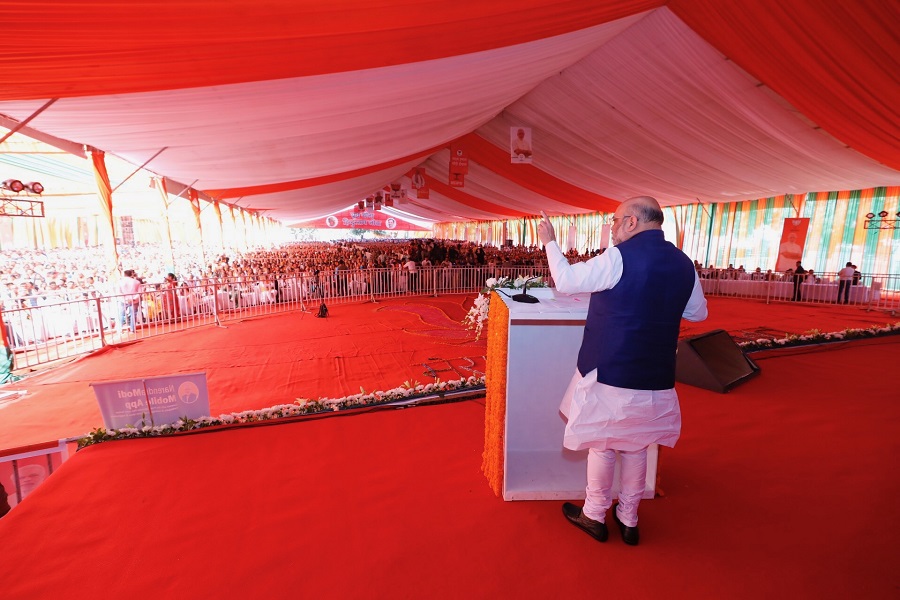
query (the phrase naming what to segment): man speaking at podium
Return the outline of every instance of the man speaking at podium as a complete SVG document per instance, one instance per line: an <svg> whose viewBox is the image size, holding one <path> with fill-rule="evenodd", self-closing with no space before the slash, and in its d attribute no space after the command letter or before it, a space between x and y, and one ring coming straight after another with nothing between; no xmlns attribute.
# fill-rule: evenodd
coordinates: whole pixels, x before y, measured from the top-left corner
<svg viewBox="0 0 900 600"><path fill-rule="evenodd" d="M562 510L569 521L602 543L608 536L605 516L612 504L612 489L617 452L621 459L620 492L613 516L627 545L639 544L638 507L645 485L648 447L653 443L673 447L681 432L681 414L674 386L676 352L681 318L699 322L707 318L707 306L693 262L681 251L663 237L663 212L655 199L645 196L632 198L619 205L612 220L613 247L586 262L570 265L557 245L554 228L545 214L538 226L539 239L544 244L556 289L564 293L592 292L576 372L559 408L567 420L563 444L569 450L588 450L586 499L583 508L565 502Z"/></svg>

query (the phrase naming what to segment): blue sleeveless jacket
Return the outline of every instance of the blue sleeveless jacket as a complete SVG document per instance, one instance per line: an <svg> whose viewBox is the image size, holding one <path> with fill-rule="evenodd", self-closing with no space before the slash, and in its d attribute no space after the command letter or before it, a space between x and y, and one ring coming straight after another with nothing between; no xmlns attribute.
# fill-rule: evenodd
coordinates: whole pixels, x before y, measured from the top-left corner
<svg viewBox="0 0 900 600"><path fill-rule="evenodd" d="M621 279L612 289L592 293L577 366L582 376L597 368L599 382L621 388L648 390L661 390L675 387L675 359L681 318L692 291L695 277L695 266L686 255L665 239L662 230L647 230L616 246L622 256L623 272Z"/></svg>

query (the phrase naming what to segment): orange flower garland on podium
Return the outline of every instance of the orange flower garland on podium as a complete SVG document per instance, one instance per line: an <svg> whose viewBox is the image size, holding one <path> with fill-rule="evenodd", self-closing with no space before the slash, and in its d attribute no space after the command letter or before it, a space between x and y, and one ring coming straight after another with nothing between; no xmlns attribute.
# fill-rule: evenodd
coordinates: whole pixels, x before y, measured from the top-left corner
<svg viewBox="0 0 900 600"><path fill-rule="evenodd" d="M488 319L486 378L485 433L485 443L482 468L491 488L497 496L502 494L504 458L504 437L506 409L507 352L509 327L509 310L504 302L499 298L499 294L494 290L491 294L493 309L489 312Z"/></svg>
<svg viewBox="0 0 900 600"><path fill-rule="evenodd" d="M482 469L494 493L506 500L583 500L585 491L587 451L572 452L562 446L566 422L559 411L559 405L573 376L590 298L589 294L563 295L550 288L529 289L539 300L538 304L514 302L512 296L491 291L488 317L488 349L486 373L485 443ZM648 467L643 499L654 498L656 488L658 446L652 445L648 451ZM618 481L612 491L618 493Z"/></svg>

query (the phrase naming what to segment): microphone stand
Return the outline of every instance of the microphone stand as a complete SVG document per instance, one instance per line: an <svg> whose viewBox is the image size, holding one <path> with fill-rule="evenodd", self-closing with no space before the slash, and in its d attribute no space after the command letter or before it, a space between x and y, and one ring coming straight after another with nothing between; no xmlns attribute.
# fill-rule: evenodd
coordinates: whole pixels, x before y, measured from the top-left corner
<svg viewBox="0 0 900 600"><path fill-rule="evenodd" d="M523 292L515 295L511 296L512 300L519 302L528 303L538 303L541 301L536 297L532 296L527 293L528 283L538 278L540 276L535 276L525 281L523 285Z"/></svg>

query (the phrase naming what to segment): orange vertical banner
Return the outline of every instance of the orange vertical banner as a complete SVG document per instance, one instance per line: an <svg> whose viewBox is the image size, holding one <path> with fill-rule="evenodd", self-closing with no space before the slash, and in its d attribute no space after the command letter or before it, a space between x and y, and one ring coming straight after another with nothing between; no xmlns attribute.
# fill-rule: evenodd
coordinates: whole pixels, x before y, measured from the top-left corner
<svg viewBox="0 0 900 600"><path fill-rule="evenodd" d="M247 216L246 211L242 209L239 209L239 213L241 225L241 237L243 241L242 245L242 249L247 247L249 243L248 235ZM236 220L236 226L237 224L237 218Z"/></svg>
<svg viewBox="0 0 900 600"><path fill-rule="evenodd" d="M228 204L228 213L231 217L231 247L234 251L242 245L238 240L238 236L242 234L243 232L239 230L237 221L240 213L240 209L238 209L238 214L235 214L234 204Z"/></svg>
<svg viewBox="0 0 900 600"><path fill-rule="evenodd" d="M174 272L175 270L175 263L169 214L169 203L166 181L164 177L159 177L156 181L156 188L160 194L163 208L163 216L165 223L165 227L166 237L168 245L170 257L170 264L166 266Z"/></svg>
<svg viewBox="0 0 900 600"><path fill-rule="evenodd" d="M201 216L200 218L201 211L199 203L199 196L197 191L192 188L188 189L188 199L191 205L194 216L198 234L202 260L202 264L206 264L205 253L201 221Z"/></svg>
<svg viewBox="0 0 900 600"><path fill-rule="evenodd" d="M201 241L202 239L202 230L200 217L201 209L200 209L198 192L192 188L188 192L188 198L191 204L192 209L195 219L197 229L201 234Z"/></svg>
<svg viewBox="0 0 900 600"><path fill-rule="evenodd" d="M230 237L231 243L230 245L231 249L235 249L237 246L237 223L235 215L234 205L227 205L228 209L228 214L230 221L231 233Z"/></svg>
<svg viewBox="0 0 900 600"><path fill-rule="evenodd" d="M218 200L213 200L213 209L218 221L220 232L220 250L224 251L225 247L225 239L224 232L223 221L220 204Z"/></svg>
<svg viewBox="0 0 900 600"><path fill-rule="evenodd" d="M110 240L108 260L108 270L107 275L111 278L117 274L119 261L113 215L112 189L105 163L105 152L93 149L90 153L102 214L105 223L108 223Z"/></svg>
<svg viewBox="0 0 900 600"><path fill-rule="evenodd" d="M781 272L795 268L796 262L801 260L807 236L810 221L809 218L792 218L784 220L783 230L775 270Z"/></svg>
<svg viewBox="0 0 900 600"><path fill-rule="evenodd" d="M252 217L253 237L254 243L258 243L262 241L261 231L260 224L260 218L258 213L253 213Z"/></svg>

